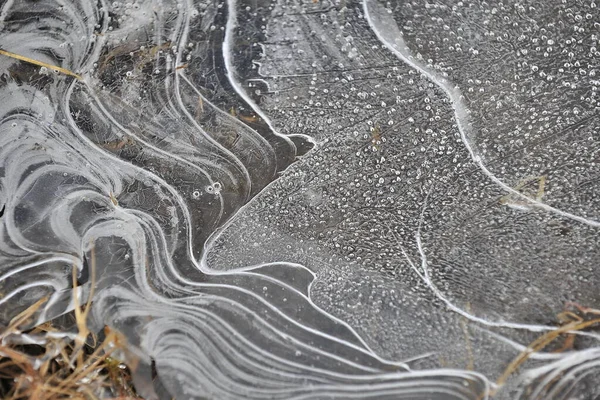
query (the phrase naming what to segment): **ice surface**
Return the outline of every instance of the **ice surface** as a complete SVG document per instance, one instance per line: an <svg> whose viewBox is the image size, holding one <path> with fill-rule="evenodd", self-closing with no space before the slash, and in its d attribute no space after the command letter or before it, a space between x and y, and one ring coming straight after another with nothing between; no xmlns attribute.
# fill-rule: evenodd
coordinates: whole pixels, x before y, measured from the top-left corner
<svg viewBox="0 0 600 400"><path fill-rule="evenodd" d="M593 1L454 2L318 0L114 1L6 0L0 3L0 206L0 317L3 323L45 295L50 297L37 321L51 320L73 309L71 271L75 265L84 295L95 285L93 315L96 326L108 325L124 333L141 359L139 382L154 364L160 381L155 391L145 386L145 397L232 399L384 398L403 399L592 399L600 395L598 332L558 327L567 308L590 320L599 306L600 146L598 115L600 12ZM560 328L560 337L533 352L521 368L503 378L510 363L536 339ZM96 281L89 279L92 264L98 268Z"/></svg>

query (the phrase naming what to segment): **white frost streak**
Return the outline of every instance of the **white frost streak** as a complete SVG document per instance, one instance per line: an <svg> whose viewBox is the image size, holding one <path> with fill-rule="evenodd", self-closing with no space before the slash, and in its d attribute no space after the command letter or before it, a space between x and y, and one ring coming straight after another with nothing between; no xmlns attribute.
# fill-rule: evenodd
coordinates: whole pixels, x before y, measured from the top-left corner
<svg viewBox="0 0 600 400"><path fill-rule="evenodd" d="M376 1L370 0L363 0L363 9L367 20L373 31L386 48L403 61L420 72L444 91L452 102L456 121L463 144L468 151L472 160L486 176L505 191L546 211L595 227L600 227L600 222L567 212L558 209L531 198L505 184L488 169L469 138L472 134L468 115L469 111L464 104L460 90L452 85L448 80L440 76L433 70L417 60L411 53L411 51L402 38L402 33L393 19L385 8Z"/></svg>

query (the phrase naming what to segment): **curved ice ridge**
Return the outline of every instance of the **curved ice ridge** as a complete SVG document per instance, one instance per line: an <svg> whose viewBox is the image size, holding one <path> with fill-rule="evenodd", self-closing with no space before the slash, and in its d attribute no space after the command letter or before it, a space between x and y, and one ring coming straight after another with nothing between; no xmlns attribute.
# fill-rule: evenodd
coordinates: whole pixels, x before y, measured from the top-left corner
<svg viewBox="0 0 600 400"><path fill-rule="evenodd" d="M374 32L384 46L401 60L420 72L444 91L452 103L455 118L462 141L472 160L489 179L507 192L532 204L539 208L593 227L600 227L600 221L598 221L560 210L544 203L526 196L508 185L495 176L486 166L474 145L469 138L470 132L469 112L462 99L462 95L459 89L446 79L424 64L418 61L412 54L410 49L404 41L401 32L396 23L385 8L376 0L362 0L365 17Z"/></svg>

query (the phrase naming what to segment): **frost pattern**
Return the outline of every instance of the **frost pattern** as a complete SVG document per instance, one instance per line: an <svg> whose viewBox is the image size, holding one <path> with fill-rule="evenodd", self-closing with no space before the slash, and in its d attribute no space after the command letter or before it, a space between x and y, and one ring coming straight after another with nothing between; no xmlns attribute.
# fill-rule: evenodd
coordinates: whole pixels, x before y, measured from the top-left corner
<svg viewBox="0 0 600 400"><path fill-rule="evenodd" d="M303 398L484 399L494 391L496 398L592 398L597 395L598 333L576 331L577 350L537 352L505 385L493 384L509 363L539 335L556 329L555 318L569 302L598 307L598 154L598 15L593 2L524 2L512 4L355 1L136 1L130 2L5 0L0 10L0 90L5 101L0 104L0 232L0 316L4 322L45 295L50 297L37 322L55 318L72 309L71 267L77 266L81 294L89 294L91 264L98 266L93 310L96 326L109 325L124 333L141 359L137 381L147 383L153 362L161 382L156 386L138 384L145 397L278 399Z"/></svg>

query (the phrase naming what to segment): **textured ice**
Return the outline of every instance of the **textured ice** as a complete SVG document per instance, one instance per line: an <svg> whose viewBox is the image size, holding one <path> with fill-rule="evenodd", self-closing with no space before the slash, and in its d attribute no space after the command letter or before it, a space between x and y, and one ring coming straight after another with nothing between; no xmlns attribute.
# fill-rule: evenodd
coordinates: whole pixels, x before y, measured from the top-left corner
<svg viewBox="0 0 600 400"><path fill-rule="evenodd" d="M600 334L590 329L564 334L535 353L505 381L502 377L509 364L537 338L559 328L559 315L573 304L599 309L600 251L600 164L599 107L600 13L594 1L515 1L507 2L338 0L116 1L5 0L0 2L0 320L4 323L40 298L50 296L37 322L51 320L73 309L71 269L77 267L80 290L86 296L94 283L94 326L107 325L124 333L141 362L135 373L140 392L147 398L272 399L487 399L593 399L600 395ZM148 384L153 368L159 376L154 388Z"/></svg>

